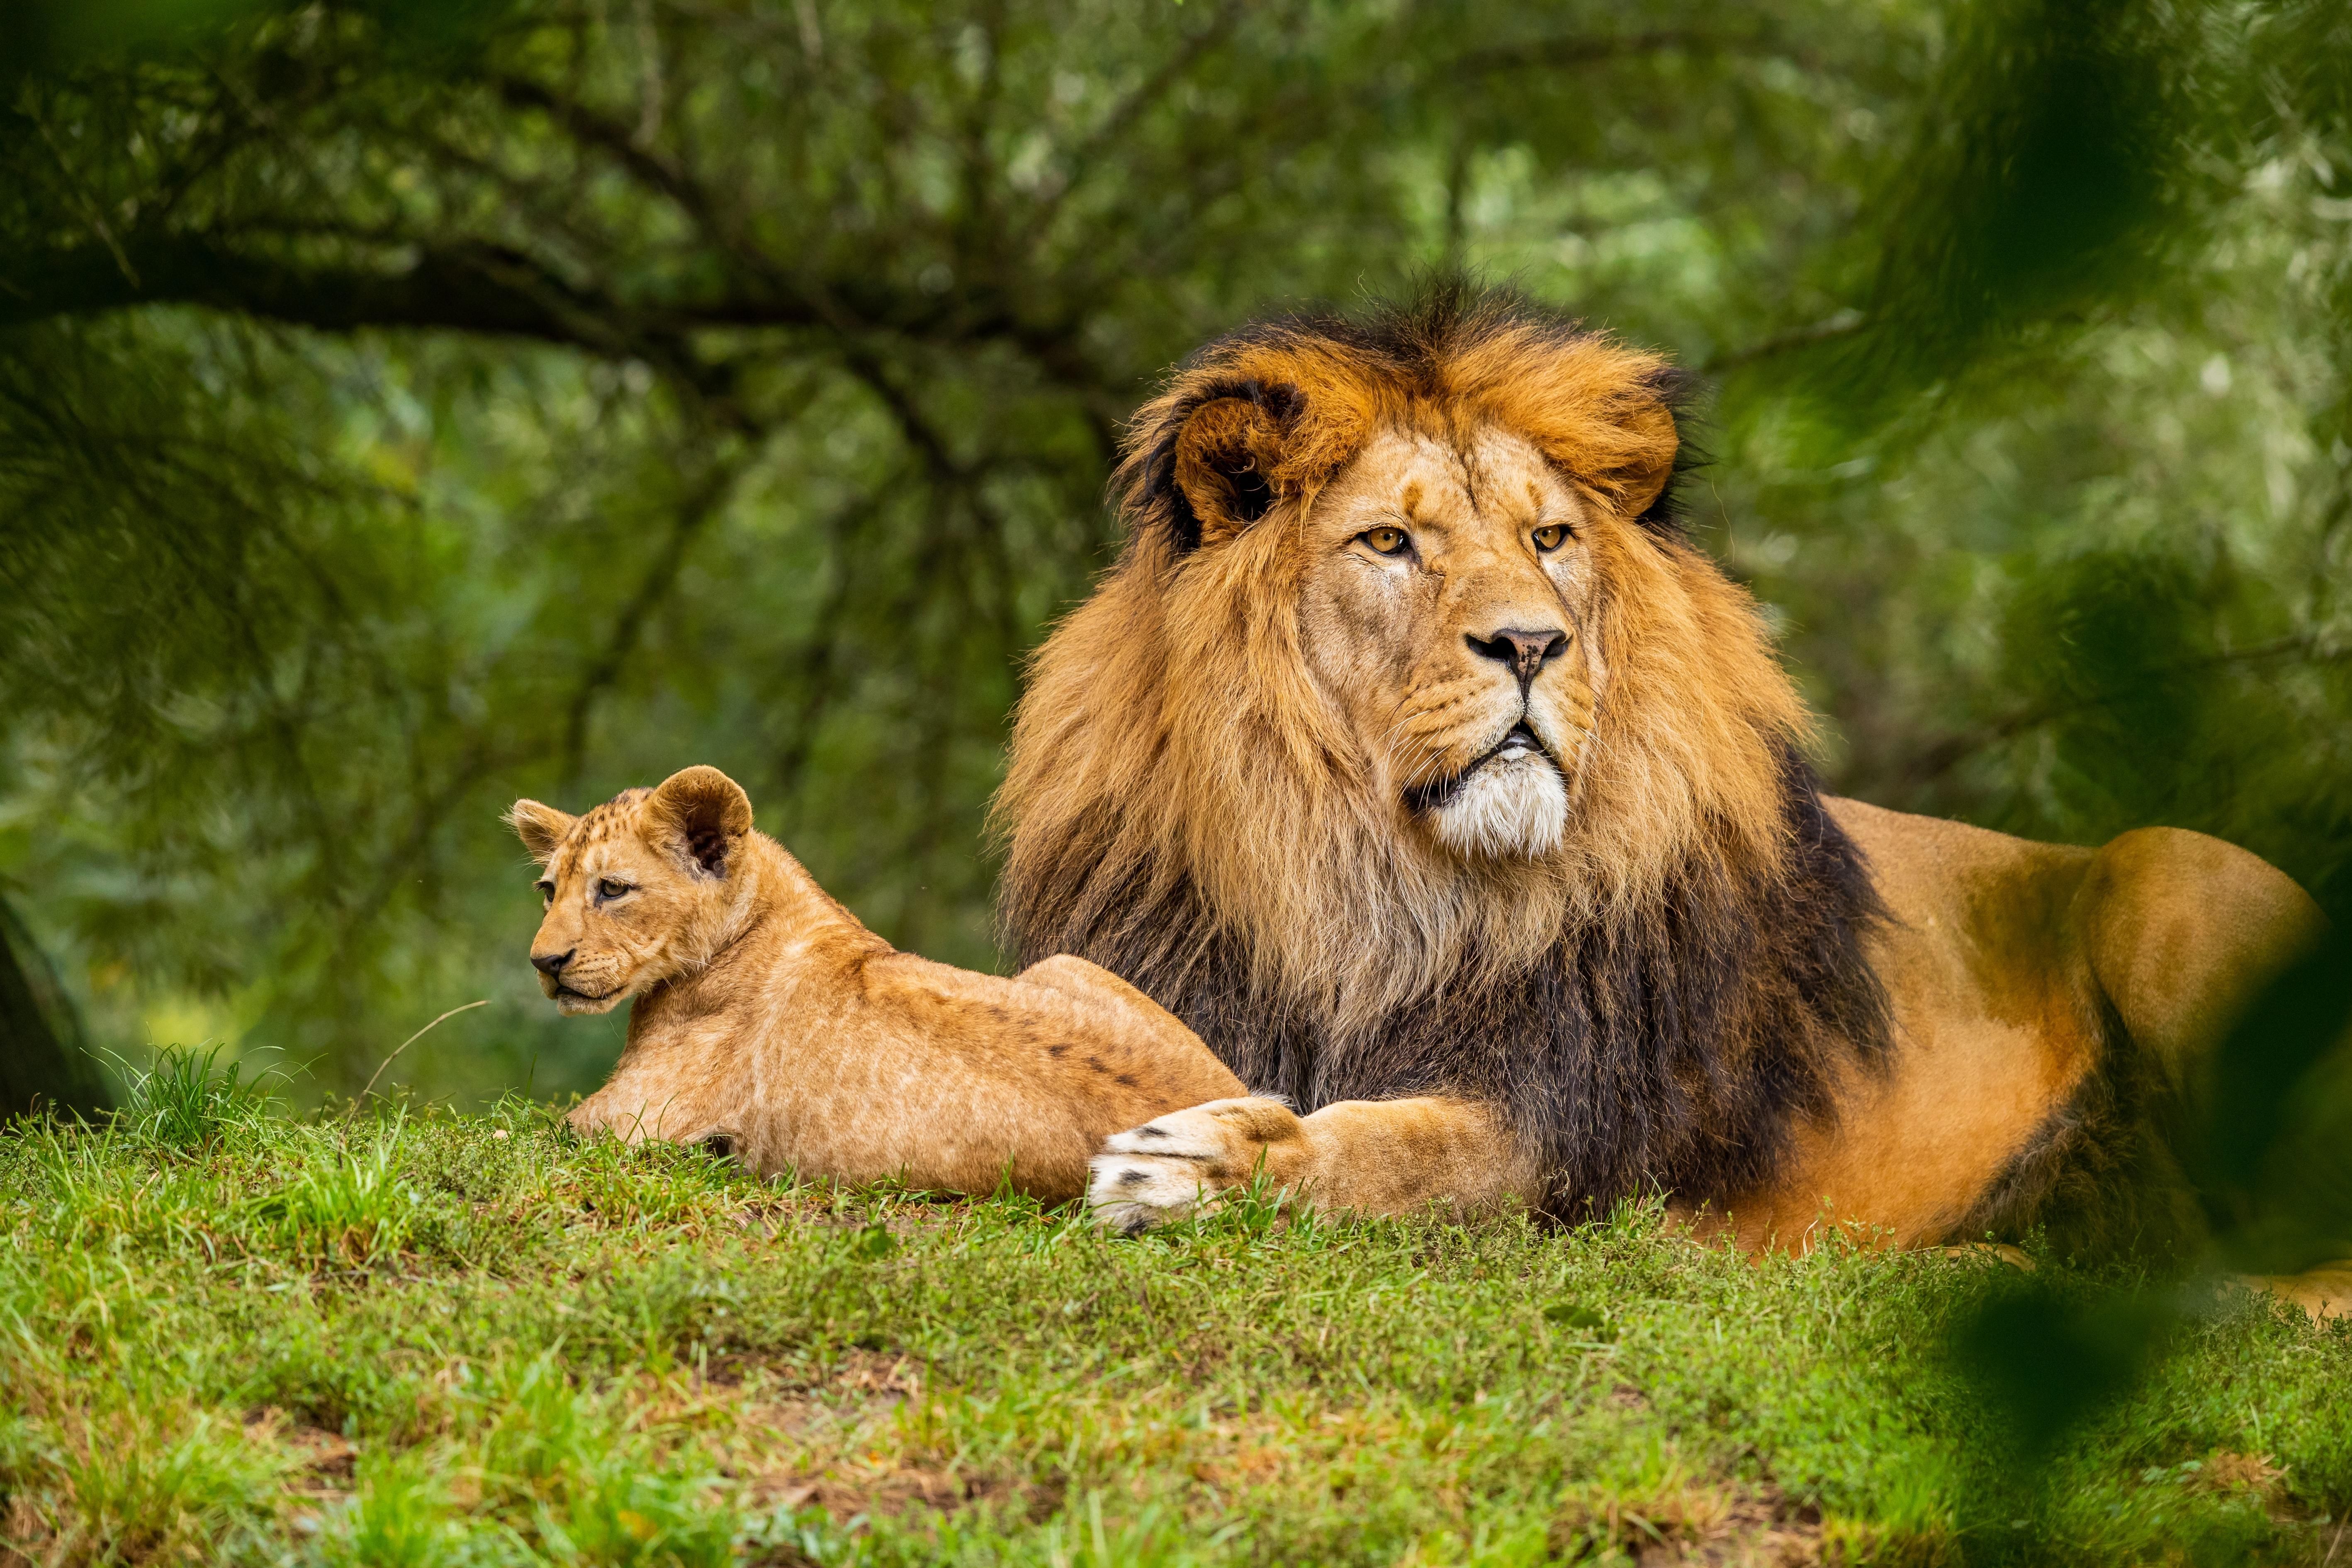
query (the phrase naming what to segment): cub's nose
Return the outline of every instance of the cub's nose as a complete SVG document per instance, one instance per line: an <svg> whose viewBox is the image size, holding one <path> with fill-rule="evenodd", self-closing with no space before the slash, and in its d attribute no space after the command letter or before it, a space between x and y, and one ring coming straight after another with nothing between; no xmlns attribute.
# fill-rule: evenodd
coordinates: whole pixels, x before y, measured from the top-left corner
<svg viewBox="0 0 2352 1568"><path fill-rule="evenodd" d="M1510 667L1524 692L1545 664L1566 649L1569 642L1565 633L1558 629L1533 630L1506 627L1483 639L1474 635L1465 637L1469 647L1477 654Z"/></svg>
<svg viewBox="0 0 2352 1568"><path fill-rule="evenodd" d="M533 954L531 960L533 966L551 979L556 978L573 954L574 950L568 950L561 953L546 954Z"/></svg>

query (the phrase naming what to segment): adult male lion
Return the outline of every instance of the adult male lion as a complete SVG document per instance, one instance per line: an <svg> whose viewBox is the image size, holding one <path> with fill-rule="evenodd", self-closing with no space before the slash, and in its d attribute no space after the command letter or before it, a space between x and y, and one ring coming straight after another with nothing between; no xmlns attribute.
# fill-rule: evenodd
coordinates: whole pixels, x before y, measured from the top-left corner
<svg viewBox="0 0 2352 1568"><path fill-rule="evenodd" d="M1091 1195L1127 1226L1163 1219L1260 1165L1329 1206L1375 1211L1516 1197L1563 1216L1649 1188L1730 1215L1744 1243L1797 1242L1827 1211L1903 1244L2093 1218L2149 1240L2192 1218L2186 1191L2132 1204L2167 1156L2144 1132L2156 1102L2179 1090L2238 1001L2318 931L2316 908L2284 875L2231 846L2188 832L2147 828L2095 850L2051 847L1822 795L1801 752L1811 722L1746 594L1684 537L1671 505L1678 378L1663 362L1504 295L1445 287L1413 307L1258 324L1209 345L1135 419L1117 480L1130 539L1120 563L1037 655L998 807L1011 836L1002 914L1022 963L1073 952L1124 976L1191 1025L1259 1096L1171 1114L1110 1141Z"/></svg>

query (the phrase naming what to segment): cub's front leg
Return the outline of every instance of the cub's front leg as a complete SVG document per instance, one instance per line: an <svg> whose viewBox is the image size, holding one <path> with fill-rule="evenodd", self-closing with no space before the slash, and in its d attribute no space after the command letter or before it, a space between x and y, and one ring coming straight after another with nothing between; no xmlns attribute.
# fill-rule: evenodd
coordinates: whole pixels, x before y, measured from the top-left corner
<svg viewBox="0 0 2352 1568"><path fill-rule="evenodd" d="M1490 1209L1513 1197L1532 1202L1538 1194L1538 1173L1494 1109L1477 1102L1437 1097L1337 1103L1302 1119L1277 1099L1253 1097L1218 1100L1164 1115L1109 1139L1092 1162L1087 1202L1097 1221L1129 1235L1180 1218L1264 1172L1271 1185L1332 1210L1377 1215L1411 1214L1436 1202L1467 1212Z"/></svg>

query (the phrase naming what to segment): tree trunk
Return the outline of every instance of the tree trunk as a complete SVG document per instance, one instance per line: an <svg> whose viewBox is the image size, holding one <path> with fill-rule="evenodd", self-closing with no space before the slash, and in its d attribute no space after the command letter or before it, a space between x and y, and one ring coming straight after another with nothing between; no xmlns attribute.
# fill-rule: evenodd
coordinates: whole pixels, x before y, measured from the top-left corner
<svg viewBox="0 0 2352 1568"><path fill-rule="evenodd" d="M0 1116L42 1110L94 1114L109 1103L103 1079L85 1049L78 1017L26 926L5 898L0 898Z"/></svg>

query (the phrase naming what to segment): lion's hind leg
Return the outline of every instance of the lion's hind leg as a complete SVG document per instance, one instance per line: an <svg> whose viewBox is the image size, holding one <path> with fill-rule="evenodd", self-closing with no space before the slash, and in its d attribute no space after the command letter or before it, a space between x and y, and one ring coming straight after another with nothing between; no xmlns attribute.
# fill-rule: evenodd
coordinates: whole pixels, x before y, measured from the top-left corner
<svg viewBox="0 0 2352 1568"><path fill-rule="evenodd" d="M2305 1310L2316 1324L2352 1316L2352 1259L2343 1259L2293 1275L2242 1277L2242 1283Z"/></svg>

